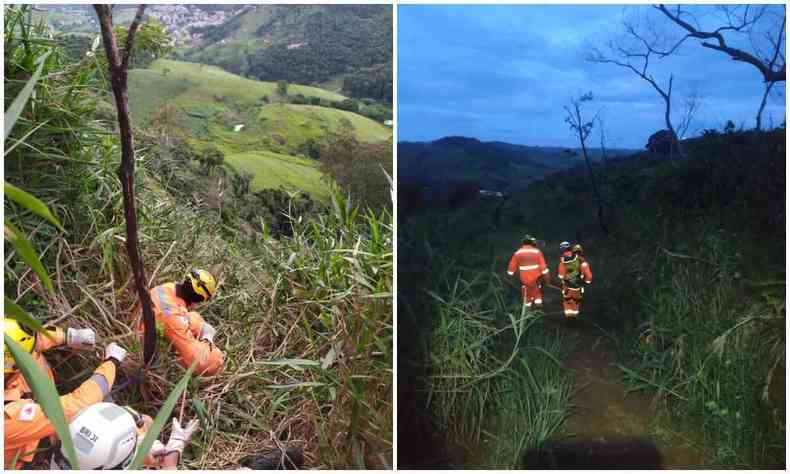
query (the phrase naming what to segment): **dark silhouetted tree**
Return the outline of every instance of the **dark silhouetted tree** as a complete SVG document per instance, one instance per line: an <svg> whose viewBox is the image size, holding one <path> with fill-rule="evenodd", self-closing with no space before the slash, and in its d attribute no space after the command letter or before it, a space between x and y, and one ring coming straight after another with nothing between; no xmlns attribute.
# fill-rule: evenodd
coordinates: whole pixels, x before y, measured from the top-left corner
<svg viewBox="0 0 790 474"><path fill-rule="evenodd" d="M605 235L609 233L605 223L603 201L597 185L595 177L588 154L586 145L586 141L592 131L595 122L600 112L600 109L591 120L585 122L582 116L582 104L593 101L593 96L592 92L588 92L580 97L571 99L570 107L567 105L563 106L567 114L565 121L577 136L580 142L583 156L587 166L591 182L592 188L598 204L598 218L600 226Z"/></svg>

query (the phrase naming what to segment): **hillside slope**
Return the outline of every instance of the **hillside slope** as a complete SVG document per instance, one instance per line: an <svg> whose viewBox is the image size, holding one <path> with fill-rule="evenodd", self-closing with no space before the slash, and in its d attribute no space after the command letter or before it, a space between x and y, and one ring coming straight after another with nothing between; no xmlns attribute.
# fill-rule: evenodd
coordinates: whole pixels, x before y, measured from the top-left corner
<svg viewBox="0 0 790 474"><path fill-rule="evenodd" d="M633 391L654 399L659 414L648 419L647 442L656 446L682 442L663 451L679 457L659 460L665 466L684 464L699 454L705 467L776 468L785 464L785 231L786 209L782 197L785 186L785 129L761 133L712 133L684 142L690 158L680 161L644 152L595 168L606 204L607 236L597 224L595 199L585 169L560 171L512 195L494 214L492 201L476 197L456 207L424 205L410 214L399 214L399 278L407 283L399 292L399 320L410 324L400 326L421 341L431 341L431 327L443 313L415 302L434 289L441 299L453 296L441 287L443 268L452 267L451 276L473 281L501 276L512 253L526 231L546 240L545 257L555 275L559 241L581 242L593 270L593 282L585 293L582 327L559 329L588 341L582 349L604 355L605 369L592 372L612 377L609 388L625 384L620 393L612 389L602 397L628 397L634 405ZM616 402L587 405L575 413L576 420L552 437L559 447L571 436L579 436L578 426L597 428L582 432L582 443L598 444L607 426L618 415L582 410L623 405ZM418 349L431 345L415 343L414 353L398 359L402 371L433 362ZM401 414L400 431L426 416L420 398L411 411ZM547 318L559 318L559 304L554 293L550 293ZM584 371L579 381L585 382L592 357L574 368ZM510 301L518 302L518 292L502 283ZM669 439L672 432L692 432L687 440ZM406 445L418 448L429 440L417 439ZM688 448L696 454L683 460L679 454ZM623 426L629 434L634 426Z"/></svg>
<svg viewBox="0 0 790 474"><path fill-rule="evenodd" d="M328 197L326 183L318 169L318 162L300 156L309 156L316 145L330 134L348 130L361 142L384 142L392 135L390 129L372 120L348 111L313 105L283 104L275 83L251 80L224 71L216 67L178 61L159 59L149 69L133 70L129 74L130 108L133 119L138 125L155 125L165 133L183 137L199 150L211 145L223 152L227 163L254 174L253 187L257 189L283 187L310 191L320 197ZM314 87L290 85L287 92L328 101L343 100L343 96ZM306 173L284 172L293 168L295 162Z"/></svg>
<svg viewBox="0 0 790 474"><path fill-rule="evenodd" d="M316 84L337 81L345 93L358 97L367 97L384 101L392 101L392 11L390 6L380 5L257 5L248 7L222 25L192 29L203 36L201 47L186 49L180 53L183 58L192 61L216 65L234 73L269 81L284 80L290 82Z"/></svg>
<svg viewBox="0 0 790 474"><path fill-rule="evenodd" d="M462 137L446 137L430 142L398 142L398 167L400 183L408 187L433 188L434 194L452 193L456 189L467 189L472 190L485 189L510 193L526 189L530 184L560 170L585 166L579 150L568 148L518 145L500 142L483 142L474 138ZM616 149L606 151L610 159L627 155L632 151ZM592 161L601 160L600 150L590 150Z"/></svg>

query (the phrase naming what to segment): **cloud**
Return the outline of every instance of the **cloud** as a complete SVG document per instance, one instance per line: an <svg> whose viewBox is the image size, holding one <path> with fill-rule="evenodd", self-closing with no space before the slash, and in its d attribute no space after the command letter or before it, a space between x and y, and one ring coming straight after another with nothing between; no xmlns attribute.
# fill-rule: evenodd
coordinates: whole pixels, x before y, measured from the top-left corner
<svg viewBox="0 0 790 474"><path fill-rule="evenodd" d="M573 97L592 90L596 99L587 106L590 117L601 107L606 118L607 136L620 137L619 146L642 147L650 134L663 126L663 103L653 88L630 71L611 65L585 62L588 47L594 39L600 39L621 29L623 14L634 14L620 6L551 6L529 5L507 6L446 6L404 5L399 8L398 31L398 119L400 140L428 140L447 135L464 135L516 143L571 146L576 144L564 121L563 105ZM732 62L727 56L688 43L680 55L651 63L650 72L665 88L672 74L676 109L684 96L695 91L704 98L698 128L721 126L722 120L752 123L763 91L759 74L752 66ZM767 108L777 122L784 118L784 83L777 87L781 100L773 99Z"/></svg>

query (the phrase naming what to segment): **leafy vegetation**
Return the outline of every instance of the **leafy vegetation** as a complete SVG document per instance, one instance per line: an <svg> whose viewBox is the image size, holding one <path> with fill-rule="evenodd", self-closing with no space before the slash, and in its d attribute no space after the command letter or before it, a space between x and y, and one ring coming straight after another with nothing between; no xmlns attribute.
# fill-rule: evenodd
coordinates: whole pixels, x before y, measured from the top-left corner
<svg viewBox="0 0 790 474"><path fill-rule="evenodd" d="M140 246L152 285L181 278L185 269L197 265L210 269L219 280L218 300L198 309L218 330L215 341L227 354L223 372L209 379L184 379L186 371L174 362L165 339L160 339L160 362L139 379L142 354L138 335L129 329L136 295L130 285L131 273L123 246L123 213L117 169L121 156L112 114L107 113L109 96L92 60L67 63L58 44L33 34L26 48L16 36L25 26L6 28L5 85L6 101L16 96L35 71L35 58L48 51L39 82L7 141L5 171L7 182L36 196L58 217L66 233L60 233L23 207L6 200L6 218L16 223L20 235L33 236L32 244L55 290L48 293L42 281L6 249L5 296L43 322L94 328L100 340L120 343L130 352L113 389L115 400L148 414L177 409L189 418L200 418L201 428L184 453L181 468L218 469L238 467L243 456L284 444L303 450L309 467L390 467L392 446L392 319L392 217L388 209L373 211L361 207L327 184L327 204L319 206L306 197L275 190L253 191L251 175L238 174L217 163L218 154L192 146L173 134L137 124L138 163L136 176ZM77 386L97 361L90 353L47 354L56 370L57 389L64 394ZM215 148L230 162L234 157L219 143ZM186 388L182 399L178 397L181 379Z"/></svg>
<svg viewBox="0 0 790 474"><path fill-rule="evenodd" d="M341 133L331 135L319 152L322 169L346 192L355 199L375 209L388 208L392 205L393 199L391 190L392 150L391 141L378 144L366 144L360 143L348 133Z"/></svg>
<svg viewBox="0 0 790 474"><path fill-rule="evenodd" d="M203 35L205 47L185 51L181 54L185 60L216 65L230 72L265 81L282 81L315 84L329 82L334 76L344 76L342 91L356 97L363 97L392 102L392 14L390 5L310 5L290 6L260 5L245 10L221 25L192 29Z"/></svg>
<svg viewBox="0 0 790 474"><path fill-rule="evenodd" d="M488 210L480 206L469 213L438 207L410 216L399 232L399 334L408 334L413 342L399 350L399 376L415 381L399 384L399 465L411 467L520 468L525 450L540 449L560 427L568 412L572 377L560 364L574 345L560 333L544 328L542 315L524 310L519 299L499 276L507 263L491 259L489 241ZM430 462L422 465L421 444L436 438L442 440L430 448ZM420 423L420 419L427 415L431 423ZM412 430L419 433L409 437L402 435Z"/></svg>
<svg viewBox="0 0 790 474"><path fill-rule="evenodd" d="M582 241L597 276L589 296L600 308L595 321L617 344L622 375L630 390L652 395L658 410L657 425L690 431L694 447L710 454L707 466L776 468L785 464L785 414L784 410L785 328L785 202L781 198L785 183L785 130L783 126L769 132L707 131L704 136L684 141L686 160L667 160L664 156L647 153L592 164L608 213L609 236L603 236L597 222L597 210L586 169L579 167L549 175L512 195L499 206L500 219L492 212L500 203L475 197L450 207L424 201L399 220L399 229L415 229L399 236L399 282L422 278L419 273L449 266L442 256L454 262L454 273L468 281L481 272L502 272L517 240L527 229L555 244L563 240ZM408 282L400 292L400 324L426 340L430 332L424 323L432 312ZM492 304L484 291L473 293L478 307ZM432 351L437 345L422 342L423 351ZM427 360L412 354L415 361Z"/></svg>
<svg viewBox="0 0 790 474"><path fill-rule="evenodd" d="M214 67L168 60L157 60L147 69L130 71L130 107L136 124L155 130L170 140L177 138L199 152L209 146L217 148L224 156L224 162L242 172L253 173L253 191L283 188L290 191L303 190L327 204L329 194L327 183L319 169L319 163L308 158L315 158L320 145L330 134L344 131L364 142L387 141L391 135L391 129L351 112L313 105L300 105L277 102L281 87L274 83L263 83L239 77ZM345 100L343 96L310 87L288 84L286 88L288 94L300 94L330 102Z"/></svg>

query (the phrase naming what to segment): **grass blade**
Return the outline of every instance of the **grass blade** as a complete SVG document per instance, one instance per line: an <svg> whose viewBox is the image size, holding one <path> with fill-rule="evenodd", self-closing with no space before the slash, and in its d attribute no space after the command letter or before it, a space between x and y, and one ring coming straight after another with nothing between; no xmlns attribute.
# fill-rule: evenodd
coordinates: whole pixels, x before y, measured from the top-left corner
<svg viewBox="0 0 790 474"><path fill-rule="evenodd" d="M77 458L73 443L69 434L68 425L60 403L60 398L53 382L28 353L11 338L4 334L5 345L10 351L20 371L32 390L36 400L43 410L46 416L53 425L61 441L68 460L74 468L78 470Z"/></svg>
<svg viewBox="0 0 790 474"><path fill-rule="evenodd" d="M34 213L45 219L62 231L65 231L59 220L51 212L47 205L32 195L21 189L14 186L6 181L4 184L4 192L5 196Z"/></svg>
<svg viewBox="0 0 790 474"><path fill-rule="evenodd" d="M6 140L23 110L25 105L30 97L42 71L45 62L51 51L46 53L37 60L39 64L34 74L28 81L22 90L12 103L4 115L4 141Z"/></svg>
<svg viewBox="0 0 790 474"><path fill-rule="evenodd" d="M144 459L149 452L154 442L158 437L166 422L173 410L181 394L186 388L193 371L198 362L194 362L170 394L155 419L151 427L148 431L136 454L134 459L128 469L133 470L141 469Z"/></svg>
<svg viewBox="0 0 790 474"><path fill-rule="evenodd" d="M14 247L23 259L35 272L46 286L50 293L54 293L54 288L50 278L39 259L29 240L6 218L4 231L5 237Z"/></svg>
<svg viewBox="0 0 790 474"><path fill-rule="evenodd" d="M29 314L12 300L6 296L4 296L4 310L5 316L11 317L21 323L33 329L37 332L41 333L48 338L54 341L53 336L44 327L40 322Z"/></svg>

